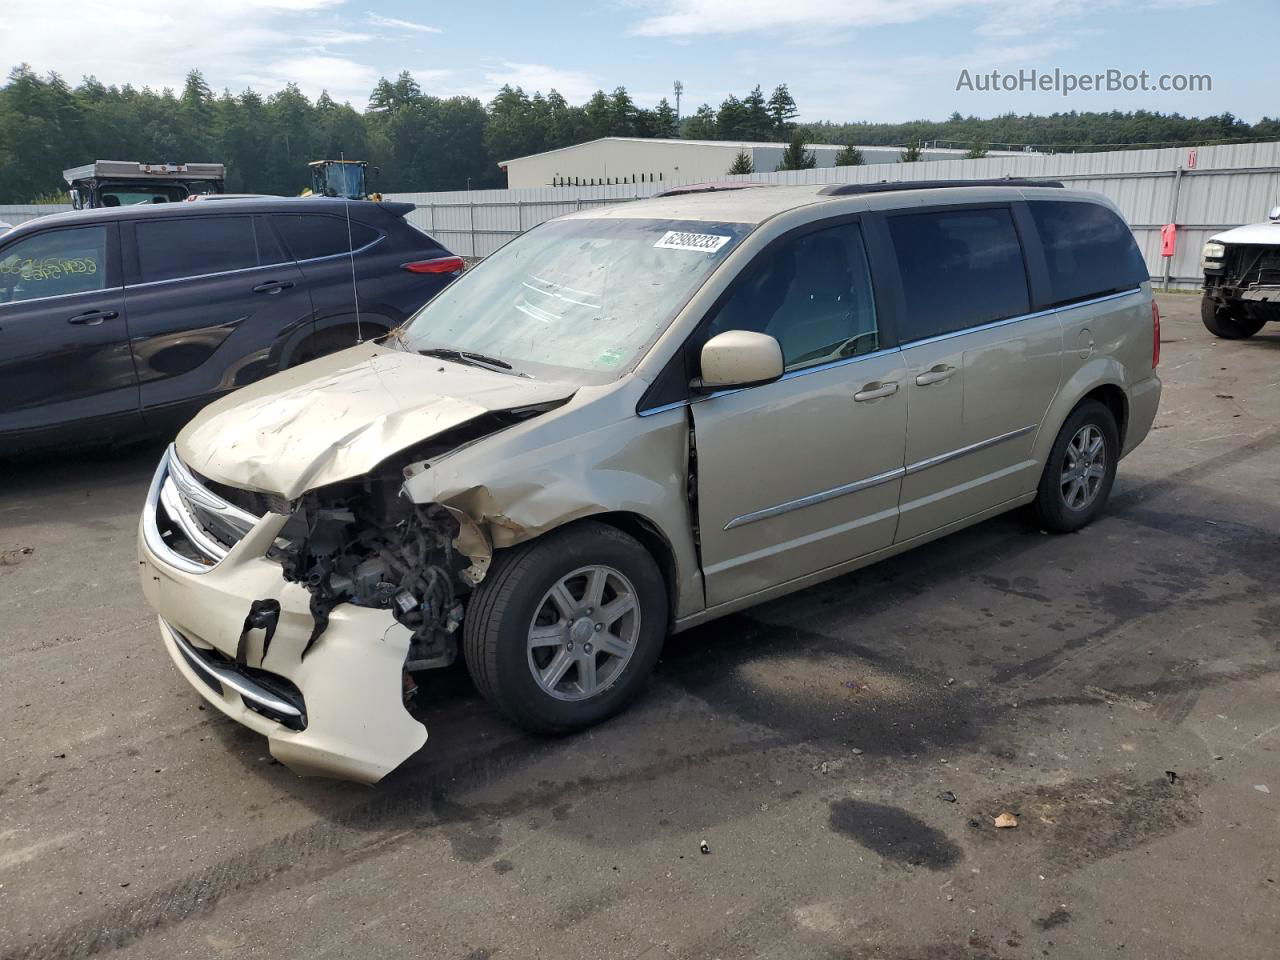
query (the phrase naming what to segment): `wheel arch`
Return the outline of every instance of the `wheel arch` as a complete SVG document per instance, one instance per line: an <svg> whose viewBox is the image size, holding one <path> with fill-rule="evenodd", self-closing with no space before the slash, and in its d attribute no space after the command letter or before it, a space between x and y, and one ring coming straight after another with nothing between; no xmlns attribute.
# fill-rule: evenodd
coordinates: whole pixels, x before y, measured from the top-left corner
<svg viewBox="0 0 1280 960"><path fill-rule="evenodd" d="M1072 411L1086 400L1096 400L1102 403L1110 409L1116 421L1120 447L1123 451L1129 419L1129 402L1127 394L1121 387L1113 383L1104 383L1088 392L1072 407Z"/></svg>
<svg viewBox="0 0 1280 960"><path fill-rule="evenodd" d="M1082 365L1060 388L1046 414L1034 447L1034 454L1041 470L1047 461L1057 436L1066 420L1083 401L1094 399L1106 405L1116 418L1121 450L1123 448L1130 417L1129 401L1124 368L1113 356L1096 357Z"/></svg>
<svg viewBox="0 0 1280 960"><path fill-rule="evenodd" d="M667 594L668 633L673 630L677 617L680 588L679 566L673 544L655 522L639 513L623 510L600 512L578 517L540 532L537 536L497 550L509 550L535 543L549 534L560 532L594 522L609 526L632 537L648 552L658 566Z"/></svg>
<svg viewBox="0 0 1280 960"><path fill-rule="evenodd" d="M285 369L299 362L306 354L306 346L327 337L349 333L352 345L356 344L356 332L360 331L365 341L386 335L395 324L389 317L375 313L366 314L362 312L358 326L354 314L335 316L317 320L311 325L295 332L279 344L279 369Z"/></svg>

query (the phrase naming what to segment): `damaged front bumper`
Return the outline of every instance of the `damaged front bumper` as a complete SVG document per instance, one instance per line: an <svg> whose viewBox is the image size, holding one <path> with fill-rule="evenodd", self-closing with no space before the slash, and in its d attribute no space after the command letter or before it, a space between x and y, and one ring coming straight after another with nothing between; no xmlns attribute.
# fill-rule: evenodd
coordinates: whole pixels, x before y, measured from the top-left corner
<svg viewBox="0 0 1280 960"><path fill-rule="evenodd" d="M428 732L403 706L402 677L413 634L386 610L343 604L333 609L323 639L303 656L314 625L307 588L285 580L280 565L266 556L288 517L269 511L258 519L200 485L169 451L162 459L149 491L139 530L140 573L144 594L159 616L162 640L179 671L208 702L232 718L267 737L272 755L298 773L376 782L424 745ZM193 521L185 508L199 498L200 516L216 527L219 514L230 529L244 534L230 547L213 536L199 551L180 552L162 535L161 526L184 528ZM257 625L250 611L265 607L273 612L268 626Z"/></svg>

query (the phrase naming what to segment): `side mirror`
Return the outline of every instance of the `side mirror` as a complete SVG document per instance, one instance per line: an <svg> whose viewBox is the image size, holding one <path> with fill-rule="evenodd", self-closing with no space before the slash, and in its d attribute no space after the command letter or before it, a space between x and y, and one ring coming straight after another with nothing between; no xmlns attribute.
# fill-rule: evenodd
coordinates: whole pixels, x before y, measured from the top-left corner
<svg viewBox="0 0 1280 960"><path fill-rule="evenodd" d="M704 392L724 388L743 387L770 382L782 376L784 369L782 350L777 340L766 334L741 330L730 330L711 338L703 347L701 353L701 377L694 381L694 388Z"/></svg>

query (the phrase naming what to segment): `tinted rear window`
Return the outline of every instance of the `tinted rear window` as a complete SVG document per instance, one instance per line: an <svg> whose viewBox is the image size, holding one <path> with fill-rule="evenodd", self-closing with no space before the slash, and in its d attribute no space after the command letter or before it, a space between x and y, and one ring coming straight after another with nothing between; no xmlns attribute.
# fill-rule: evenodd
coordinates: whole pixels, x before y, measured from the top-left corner
<svg viewBox="0 0 1280 960"><path fill-rule="evenodd" d="M198 276L258 266L258 255L252 219L248 216L228 216L200 217L187 216L173 219L137 222L135 227L141 280L147 282Z"/></svg>
<svg viewBox="0 0 1280 960"><path fill-rule="evenodd" d="M889 217L888 222L902 277L908 314L900 338L904 343L972 327L1030 312L1028 287L1020 244L1009 208L951 210Z"/></svg>
<svg viewBox="0 0 1280 960"><path fill-rule="evenodd" d="M350 221L350 235L348 235L348 223L346 219L333 216L300 214L296 215L279 214L272 217L296 260L306 260L343 253L366 246L380 236L378 231L360 222Z"/></svg>
<svg viewBox="0 0 1280 960"><path fill-rule="evenodd" d="M1053 304L1061 304L1132 289L1149 278L1148 270L1128 227L1112 210L1093 202L1032 201L1030 207L1044 250L1050 275Z"/></svg>

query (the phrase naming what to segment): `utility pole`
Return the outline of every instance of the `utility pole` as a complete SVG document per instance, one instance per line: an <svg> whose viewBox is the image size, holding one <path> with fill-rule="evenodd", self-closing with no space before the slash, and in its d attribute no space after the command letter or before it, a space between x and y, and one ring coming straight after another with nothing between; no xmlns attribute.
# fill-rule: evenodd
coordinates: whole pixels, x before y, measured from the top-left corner
<svg viewBox="0 0 1280 960"><path fill-rule="evenodd" d="M679 123L680 117L680 102L683 89L683 85L681 81L677 80L674 83L673 90L676 103L675 107L677 124Z"/></svg>

